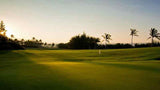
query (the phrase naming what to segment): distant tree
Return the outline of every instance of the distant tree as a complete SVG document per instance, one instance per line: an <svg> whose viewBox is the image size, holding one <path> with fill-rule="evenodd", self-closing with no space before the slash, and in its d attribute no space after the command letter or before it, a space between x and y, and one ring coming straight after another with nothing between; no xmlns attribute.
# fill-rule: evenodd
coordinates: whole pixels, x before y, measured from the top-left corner
<svg viewBox="0 0 160 90"><path fill-rule="evenodd" d="M24 39L21 39L22 42L24 42Z"/></svg>
<svg viewBox="0 0 160 90"><path fill-rule="evenodd" d="M8 38L5 36L1 34L0 35L0 44L5 43L9 42L8 41Z"/></svg>
<svg viewBox="0 0 160 90"><path fill-rule="evenodd" d="M41 47L43 44L42 40L40 39L38 42Z"/></svg>
<svg viewBox="0 0 160 90"><path fill-rule="evenodd" d="M11 36L12 40L14 37L14 35L12 33Z"/></svg>
<svg viewBox="0 0 160 90"><path fill-rule="evenodd" d="M32 37L32 40L35 41L36 40L35 37Z"/></svg>
<svg viewBox="0 0 160 90"><path fill-rule="evenodd" d="M52 47L54 47L54 45L56 44L52 43Z"/></svg>
<svg viewBox="0 0 160 90"><path fill-rule="evenodd" d="M36 43L39 43L39 40L36 40Z"/></svg>
<svg viewBox="0 0 160 90"><path fill-rule="evenodd" d="M47 43L47 42L45 42L44 44L46 47Z"/></svg>
<svg viewBox="0 0 160 90"><path fill-rule="evenodd" d="M40 38L39 42L42 43L42 40Z"/></svg>
<svg viewBox="0 0 160 90"><path fill-rule="evenodd" d="M3 22L4 21L1 21L0 26L0 34L5 36L6 35L6 31L7 31L5 28L5 26Z"/></svg>
<svg viewBox="0 0 160 90"><path fill-rule="evenodd" d="M94 47L98 44L96 43L99 42L99 38L95 38L95 37L88 36L84 33L81 35L79 35L72 37L68 44L69 48L74 49L91 49L96 48Z"/></svg>
<svg viewBox="0 0 160 90"><path fill-rule="evenodd" d="M5 26L2 20L0 23L0 50L9 50L20 49L24 49L21 45L20 46L18 42L17 44L18 40L14 41L15 40L9 39L6 35L6 33L7 29L6 31Z"/></svg>
<svg viewBox="0 0 160 90"><path fill-rule="evenodd" d="M133 47L133 38L134 36L138 36L137 33L138 31L135 29L130 29L131 31L130 36L131 34L131 44Z"/></svg>
<svg viewBox="0 0 160 90"><path fill-rule="evenodd" d="M151 39L151 43L152 47L154 43L154 38L158 39L159 41L160 39L160 33L157 32L159 31L154 28L151 28L149 36L150 34L150 37L148 39L152 38Z"/></svg>
<svg viewBox="0 0 160 90"><path fill-rule="evenodd" d="M32 40L28 40L24 42L24 47L34 48L38 48L42 47L42 43L39 42L39 40L34 41Z"/></svg>
<svg viewBox="0 0 160 90"><path fill-rule="evenodd" d="M68 44L66 43L60 43L56 45L58 46L57 47L61 49L68 49Z"/></svg>
<svg viewBox="0 0 160 90"><path fill-rule="evenodd" d="M25 49L23 47L14 41L5 36L0 34L0 50L10 50L21 49Z"/></svg>
<svg viewBox="0 0 160 90"><path fill-rule="evenodd" d="M18 43L18 39L14 39L15 42Z"/></svg>
<svg viewBox="0 0 160 90"><path fill-rule="evenodd" d="M24 39L21 39L20 43L21 41L21 45L24 45Z"/></svg>
<svg viewBox="0 0 160 90"><path fill-rule="evenodd" d="M108 42L109 44L111 39L112 41L111 36L111 35L106 33L103 35L102 36L104 40L101 42L105 42L105 48Z"/></svg>
<svg viewBox="0 0 160 90"><path fill-rule="evenodd" d="M112 41L111 36L110 34L106 34L106 33L103 35L101 36L103 37L105 42L108 43L110 42L111 39Z"/></svg>

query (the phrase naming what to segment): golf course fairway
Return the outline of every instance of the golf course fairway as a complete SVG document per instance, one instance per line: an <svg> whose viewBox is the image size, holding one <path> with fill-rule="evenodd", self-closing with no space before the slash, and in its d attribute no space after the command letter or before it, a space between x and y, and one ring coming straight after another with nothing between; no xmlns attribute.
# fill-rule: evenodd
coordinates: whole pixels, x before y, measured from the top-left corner
<svg viewBox="0 0 160 90"><path fill-rule="evenodd" d="M111 49L101 50L101 54L98 54L98 50L22 50L4 51L0 51L0 90L160 90L160 47L153 48L144 48L122 49Z"/></svg>

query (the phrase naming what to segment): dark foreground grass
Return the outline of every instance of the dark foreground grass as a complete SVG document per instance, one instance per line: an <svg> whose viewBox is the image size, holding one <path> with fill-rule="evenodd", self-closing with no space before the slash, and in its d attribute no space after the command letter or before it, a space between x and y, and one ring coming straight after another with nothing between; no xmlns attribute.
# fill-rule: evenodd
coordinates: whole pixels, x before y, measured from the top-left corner
<svg viewBox="0 0 160 90"><path fill-rule="evenodd" d="M30 50L0 51L0 90L160 90L160 48L142 48L140 49L123 49L103 50L101 55L98 54L98 50Z"/></svg>

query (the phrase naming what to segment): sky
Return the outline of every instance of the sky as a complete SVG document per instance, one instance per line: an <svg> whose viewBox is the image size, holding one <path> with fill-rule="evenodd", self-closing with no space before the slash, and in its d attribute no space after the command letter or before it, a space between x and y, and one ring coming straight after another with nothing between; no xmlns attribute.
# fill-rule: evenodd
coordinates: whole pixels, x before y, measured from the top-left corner
<svg viewBox="0 0 160 90"><path fill-rule="evenodd" d="M102 35L105 33L108 33L112 35L112 39L111 43L130 43L131 38L130 33L130 28L134 28L138 30L138 35L140 36L134 38L134 43L143 43L151 41L146 39L149 37L149 32L150 28L157 28L160 32L160 0L0 0L0 20L3 20L6 26L8 37L12 34L19 39L23 38L26 39L32 39L32 37L36 37L36 38L49 43L61 43L61 42L65 43L69 41L71 37L80 34L84 32L88 35L100 38L102 39Z"/></svg>

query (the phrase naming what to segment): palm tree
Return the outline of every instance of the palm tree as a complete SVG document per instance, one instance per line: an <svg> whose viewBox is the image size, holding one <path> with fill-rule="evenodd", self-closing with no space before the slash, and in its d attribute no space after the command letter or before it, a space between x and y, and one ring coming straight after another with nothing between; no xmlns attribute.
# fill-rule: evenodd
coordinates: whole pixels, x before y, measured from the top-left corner
<svg viewBox="0 0 160 90"><path fill-rule="evenodd" d="M40 38L39 42L42 43L42 40Z"/></svg>
<svg viewBox="0 0 160 90"><path fill-rule="evenodd" d="M36 40L34 36L32 39L34 42Z"/></svg>
<svg viewBox="0 0 160 90"><path fill-rule="evenodd" d="M22 42L24 42L24 39L21 39Z"/></svg>
<svg viewBox="0 0 160 90"><path fill-rule="evenodd" d="M6 32L7 30L6 31L5 26L3 22L4 21L1 21L0 26L0 33L1 35L6 36Z"/></svg>
<svg viewBox="0 0 160 90"><path fill-rule="evenodd" d="M104 35L102 35L102 36L104 40L101 42L105 42L105 47L106 49L106 44L111 42L110 41L111 39L112 41L111 36L112 35L104 33Z"/></svg>
<svg viewBox="0 0 160 90"><path fill-rule="evenodd" d="M45 42L44 45L45 47L47 44L47 42Z"/></svg>
<svg viewBox="0 0 160 90"><path fill-rule="evenodd" d="M14 39L14 42L18 43L18 39Z"/></svg>
<svg viewBox="0 0 160 90"><path fill-rule="evenodd" d="M138 36L137 33L138 31L135 29L130 29L131 31L130 35L132 36L131 39L131 44L133 47L133 38L134 36Z"/></svg>
<svg viewBox="0 0 160 90"><path fill-rule="evenodd" d="M104 42L109 43L110 41L111 39L112 41L111 36L110 34L106 34L106 33L103 35L101 36L105 39L102 41L106 41Z"/></svg>
<svg viewBox="0 0 160 90"><path fill-rule="evenodd" d="M36 43L39 43L39 40L36 39Z"/></svg>
<svg viewBox="0 0 160 90"><path fill-rule="evenodd" d="M21 39L21 45L24 45L24 39Z"/></svg>
<svg viewBox="0 0 160 90"><path fill-rule="evenodd" d="M152 38L151 39L151 43L153 44L151 44L153 47L154 42L154 38L158 39L159 41L160 39L160 33L157 32L159 31L154 28L151 28L150 33L150 37L148 39Z"/></svg>
<svg viewBox="0 0 160 90"><path fill-rule="evenodd" d="M109 43L110 41L111 39L112 41L111 36L112 35L104 33L104 35L102 35L102 36L104 40L101 42L105 41L105 44ZM100 48L98 53L101 54L101 51ZM105 46L106 49L106 44Z"/></svg>
<svg viewBox="0 0 160 90"><path fill-rule="evenodd" d="M12 40L14 37L14 35L12 33L11 36Z"/></svg>

